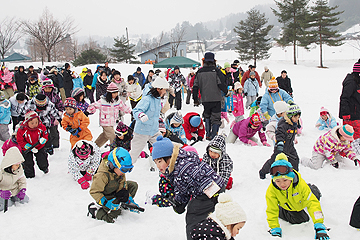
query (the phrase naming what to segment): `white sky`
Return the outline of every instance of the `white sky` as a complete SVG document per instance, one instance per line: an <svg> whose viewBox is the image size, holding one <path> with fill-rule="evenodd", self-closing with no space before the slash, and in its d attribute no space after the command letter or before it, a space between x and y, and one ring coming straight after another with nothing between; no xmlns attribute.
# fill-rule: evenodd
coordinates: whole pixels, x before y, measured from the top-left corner
<svg viewBox="0 0 360 240"><path fill-rule="evenodd" d="M264 4L273 3L273 0L258 0L254 1L234 0L209 0L205 1L187 0L176 1L172 0L129 0L125 1L77 0L62 0L58 1L40 0L31 1L25 0L10 1L6 0L1 2L1 8L7 11L2 11L9 17L15 16L22 19L31 20L37 20L46 6L57 19L62 20L67 16L71 16L74 19L79 31L76 36L88 36L92 35L107 36L120 36L124 34L127 26L130 34L150 34L154 36L158 35L162 31L168 31L172 28L179 22L188 21L192 24L218 19L232 13L244 12L259 4ZM0 20L4 19L5 15L1 14Z"/></svg>

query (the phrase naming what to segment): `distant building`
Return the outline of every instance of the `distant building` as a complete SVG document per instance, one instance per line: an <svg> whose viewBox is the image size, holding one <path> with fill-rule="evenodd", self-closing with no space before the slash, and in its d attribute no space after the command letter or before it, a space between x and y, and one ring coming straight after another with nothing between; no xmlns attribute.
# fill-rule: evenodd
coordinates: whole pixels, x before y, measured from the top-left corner
<svg viewBox="0 0 360 240"><path fill-rule="evenodd" d="M158 47L149 50L142 53L138 55L141 59L141 63L144 64L146 60L147 62L152 61L159 62L165 59L177 56L181 56L186 57L186 43L185 41L181 41L177 49L176 54L177 55L173 54L173 49L177 43L171 42L166 43Z"/></svg>
<svg viewBox="0 0 360 240"><path fill-rule="evenodd" d="M188 41L187 44L187 53L198 53L196 52L204 53L205 51L205 43L203 41L195 40L191 40L193 41Z"/></svg>

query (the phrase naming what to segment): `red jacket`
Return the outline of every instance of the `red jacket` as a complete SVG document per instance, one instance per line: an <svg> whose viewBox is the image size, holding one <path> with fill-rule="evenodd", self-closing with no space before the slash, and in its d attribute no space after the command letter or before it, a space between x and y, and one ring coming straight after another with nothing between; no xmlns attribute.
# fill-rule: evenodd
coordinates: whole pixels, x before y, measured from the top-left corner
<svg viewBox="0 0 360 240"><path fill-rule="evenodd" d="M242 77L241 82L241 84L244 88L244 84L247 79L250 78L250 70L246 71ZM257 80L259 84L259 87L262 87L262 83L261 83L259 74L255 71L255 77Z"/></svg>
<svg viewBox="0 0 360 240"><path fill-rule="evenodd" d="M182 126L183 126L186 136L187 140L191 140L192 136L191 133L197 132L198 136L204 138L205 134L205 129L202 118L200 124L197 128L191 126L190 122L190 118L193 116L200 116L198 113L194 112L189 112L183 117L184 123Z"/></svg>
<svg viewBox="0 0 360 240"><path fill-rule="evenodd" d="M28 143L32 145L39 141L40 138L42 137L48 140L48 133L45 126L42 124L40 120L39 119L39 124L37 128L31 129L28 126L26 122L22 123L17 133L17 141L23 151L25 151L25 150L24 146ZM45 146L45 144L40 144L35 147L39 150Z"/></svg>

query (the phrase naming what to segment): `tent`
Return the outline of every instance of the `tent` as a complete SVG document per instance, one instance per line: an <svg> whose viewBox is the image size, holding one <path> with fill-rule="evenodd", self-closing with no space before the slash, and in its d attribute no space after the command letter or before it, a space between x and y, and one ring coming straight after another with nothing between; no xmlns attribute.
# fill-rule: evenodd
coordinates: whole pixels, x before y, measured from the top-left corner
<svg viewBox="0 0 360 240"><path fill-rule="evenodd" d="M184 68L189 68L193 66L195 63L197 66L201 66L202 65L198 62L188 58L180 56L176 56L176 57L169 58L162 61L158 63L154 64L154 68L164 68L177 66Z"/></svg>
<svg viewBox="0 0 360 240"><path fill-rule="evenodd" d="M1 60L0 61L3 62L7 62L22 61L26 61L31 60L31 58L21 54L15 52L11 55Z"/></svg>

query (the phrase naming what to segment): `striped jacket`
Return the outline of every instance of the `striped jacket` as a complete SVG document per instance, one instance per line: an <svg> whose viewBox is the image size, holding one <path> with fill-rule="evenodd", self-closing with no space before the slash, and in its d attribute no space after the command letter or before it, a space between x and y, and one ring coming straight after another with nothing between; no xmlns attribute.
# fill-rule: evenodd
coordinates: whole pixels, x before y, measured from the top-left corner
<svg viewBox="0 0 360 240"><path fill-rule="evenodd" d="M314 151L320 154L325 155L328 160L332 163L338 162L335 159L335 155L338 153L343 152L347 158L351 159L349 160L354 160L356 156L356 154L354 153L350 144L348 141L342 142L338 137L336 133L336 130L340 128L340 126L336 126L331 130L324 134L319 137L314 146Z"/></svg>

